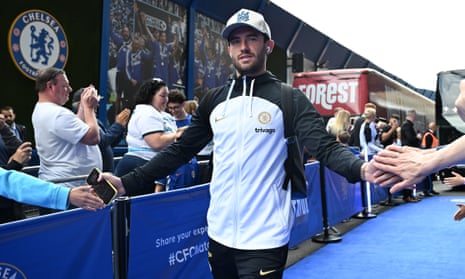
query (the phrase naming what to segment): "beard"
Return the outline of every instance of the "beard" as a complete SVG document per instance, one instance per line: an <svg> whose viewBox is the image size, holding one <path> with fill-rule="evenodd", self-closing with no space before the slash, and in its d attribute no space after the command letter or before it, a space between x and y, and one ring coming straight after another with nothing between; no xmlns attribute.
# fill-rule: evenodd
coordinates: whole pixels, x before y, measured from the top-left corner
<svg viewBox="0 0 465 279"><path fill-rule="evenodd" d="M254 56L254 58L252 62L247 64L242 64L235 59L233 59L233 64L237 72L240 76L255 76L259 74L263 73L264 66L266 62L266 56L265 52L260 52L258 55Z"/></svg>

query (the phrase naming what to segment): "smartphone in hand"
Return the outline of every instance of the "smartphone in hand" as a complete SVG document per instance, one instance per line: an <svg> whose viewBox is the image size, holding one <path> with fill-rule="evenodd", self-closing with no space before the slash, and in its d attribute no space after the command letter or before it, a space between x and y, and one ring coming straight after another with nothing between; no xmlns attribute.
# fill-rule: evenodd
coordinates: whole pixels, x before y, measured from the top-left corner
<svg viewBox="0 0 465 279"><path fill-rule="evenodd" d="M101 173L101 171L97 168L93 168L91 172L89 174L86 180L87 184L91 185L98 196L102 199L105 204L106 205L107 205L113 201L117 196L118 192L116 187L109 181L105 179L99 182L98 178Z"/></svg>

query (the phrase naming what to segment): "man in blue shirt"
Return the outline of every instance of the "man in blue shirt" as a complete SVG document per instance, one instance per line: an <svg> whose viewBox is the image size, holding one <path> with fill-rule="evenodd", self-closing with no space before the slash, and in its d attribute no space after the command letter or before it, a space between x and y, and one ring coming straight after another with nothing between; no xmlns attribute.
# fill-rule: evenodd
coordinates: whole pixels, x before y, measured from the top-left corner
<svg viewBox="0 0 465 279"><path fill-rule="evenodd" d="M68 208L69 204L89 210L94 211L103 208L104 204L102 200L94 194L91 186L80 186L73 189L48 182L42 180L24 173L12 170L6 170L0 167L0 196L8 198L23 203L55 209L64 210Z"/></svg>

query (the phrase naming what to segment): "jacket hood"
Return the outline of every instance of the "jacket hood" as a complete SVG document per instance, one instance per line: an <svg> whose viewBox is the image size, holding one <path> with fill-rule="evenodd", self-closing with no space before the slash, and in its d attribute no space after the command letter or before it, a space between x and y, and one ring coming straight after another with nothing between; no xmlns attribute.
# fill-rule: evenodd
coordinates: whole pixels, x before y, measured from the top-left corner
<svg viewBox="0 0 465 279"><path fill-rule="evenodd" d="M280 82L274 75L267 71L261 75L252 77L247 76L243 75L237 77L231 76L225 87L229 87L228 92L226 98L226 104L224 107L222 116L225 116L227 112L227 108L233 91L242 91L242 97L248 96L248 100L249 116L252 117L252 98L254 94L255 85L262 85L266 83L271 83L276 81Z"/></svg>

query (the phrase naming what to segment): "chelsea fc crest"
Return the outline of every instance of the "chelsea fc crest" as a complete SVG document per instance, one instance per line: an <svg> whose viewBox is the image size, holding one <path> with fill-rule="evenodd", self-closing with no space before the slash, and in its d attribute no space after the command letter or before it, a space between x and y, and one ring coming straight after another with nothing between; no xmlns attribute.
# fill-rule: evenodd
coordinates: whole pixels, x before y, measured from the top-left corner
<svg viewBox="0 0 465 279"><path fill-rule="evenodd" d="M17 68L28 78L35 80L39 69L53 67L61 69L65 67L68 56L68 44L66 36L62 27L58 21L53 16L46 12L41 10L28 10L17 16L10 28L8 35L9 52Z"/></svg>
<svg viewBox="0 0 465 279"><path fill-rule="evenodd" d="M15 266L7 263L0 262L0 278L11 279L25 279L27 278L23 272Z"/></svg>

